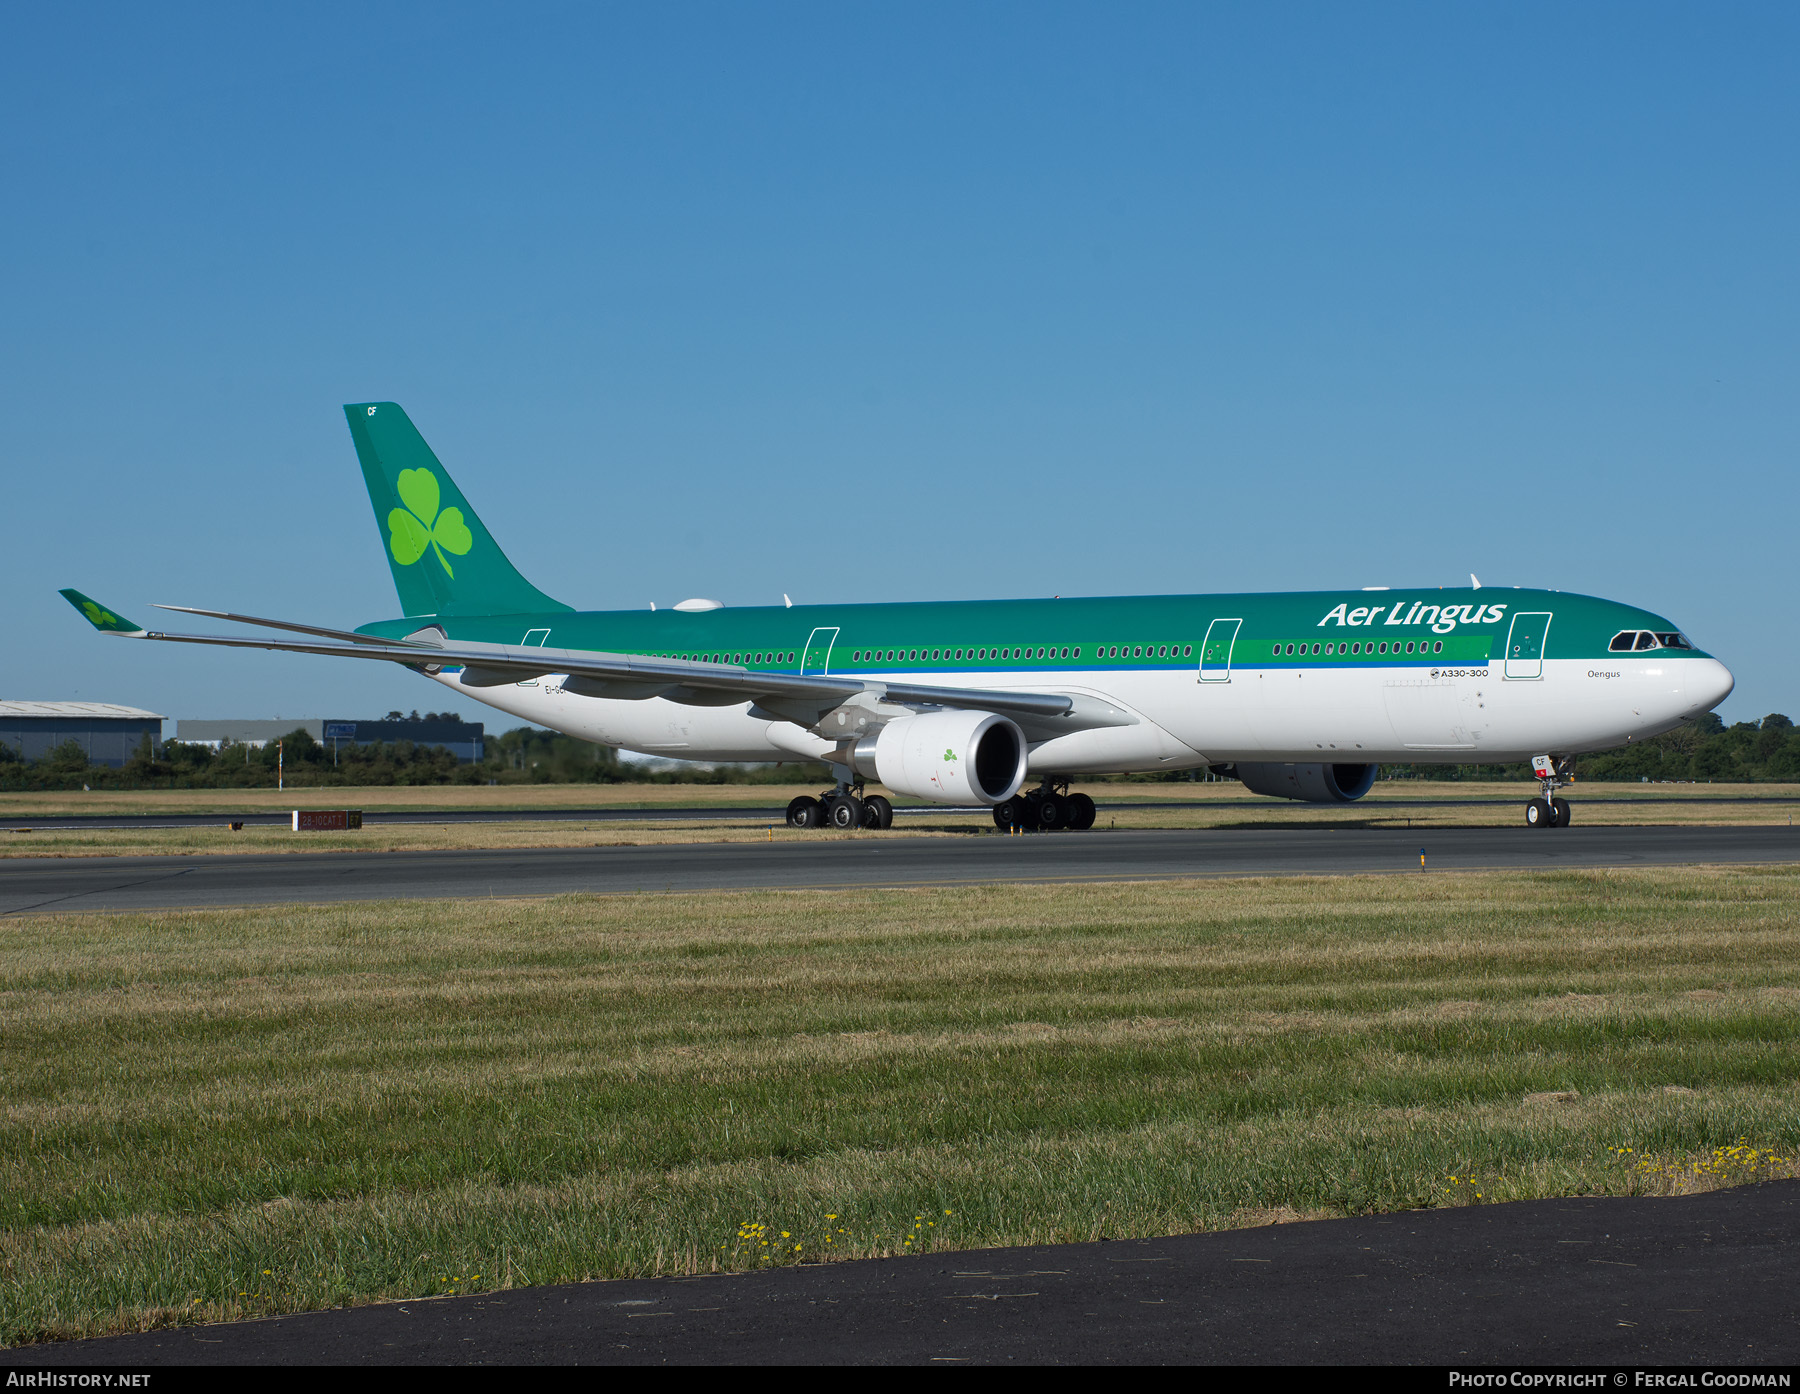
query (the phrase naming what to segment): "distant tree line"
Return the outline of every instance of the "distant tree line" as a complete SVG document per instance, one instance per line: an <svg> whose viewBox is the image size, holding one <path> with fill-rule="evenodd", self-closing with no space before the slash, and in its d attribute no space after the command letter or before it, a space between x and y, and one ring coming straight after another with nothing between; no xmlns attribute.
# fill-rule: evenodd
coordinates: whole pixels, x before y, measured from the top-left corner
<svg viewBox="0 0 1800 1394"><path fill-rule="evenodd" d="M1727 727L1717 715L1709 712L1668 732L1622 748L1578 757L1576 765L1577 778L1597 781L1800 782L1800 733L1786 715L1772 713L1758 722L1740 722ZM1466 766L1384 766L1384 776L1442 780L1503 779L1530 777L1528 764Z"/></svg>
<svg viewBox="0 0 1800 1394"><path fill-rule="evenodd" d="M1577 778L1597 781L1800 782L1800 732L1786 715L1772 714L1757 722L1739 722L1727 728L1715 713L1707 713L1668 732L1621 749L1580 756L1576 762ZM1533 775L1528 762L1475 765L1383 764L1384 778L1454 781L1523 780ZM1168 771L1114 776L1116 782L1184 782L1205 777L1202 771Z"/></svg>
<svg viewBox="0 0 1800 1394"><path fill-rule="evenodd" d="M522 726L486 741L483 761L463 764L445 748L404 740L365 744L319 742L301 728L261 747L227 744L220 748L169 741L156 751L147 736L122 768L91 765L79 741L69 740L36 761L23 761L11 747L0 741L0 790L203 788L272 788L277 784L278 762L290 787L584 783L777 784L829 782L829 767L818 762L719 766L683 765L651 772L622 762L614 749L552 732ZM1781 713L1726 727L1716 714L1708 713L1669 732L1622 749L1579 757L1577 777L1600 781L1800 782L1800 731ZM1524 764L1383 766L1385 777L1456 781L1530 778L1530 767ZM1171 771L1116 777L1123 782L1183 782L1206 778L1205 771ZM456 713L429 713L424 720L459 721Z"/></svg>
<svg viewBox="0 0 1800 1394"><path fill-rule="evenodd" d="M287 787L605 783L753 784L830 781L827 766L811 762L708 768L697 766L647 772L621 762L614 749L547 731L523 727L486 739L484 760L463 764L446 747L407 740L364 744L320 742L302 728L261 746L228 743L220 747L171 741L155 748L146 736L123 767L91 765L80 742L71 739L35 761L23 761L12 747L0 741L0 790L274 788L279 775ZM423 721L461 721L457 713L427 713ZM392 712L387 720L421 720Z"/></svg>

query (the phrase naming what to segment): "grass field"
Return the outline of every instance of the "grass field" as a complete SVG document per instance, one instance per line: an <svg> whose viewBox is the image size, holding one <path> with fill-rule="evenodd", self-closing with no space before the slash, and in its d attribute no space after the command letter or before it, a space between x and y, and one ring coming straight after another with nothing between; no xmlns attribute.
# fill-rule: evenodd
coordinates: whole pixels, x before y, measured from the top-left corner
<svg viewBox="0 0 1800 1394"><path fill-rule="evenodd" d="M0 977L0 1337L8 1342L510 1285L930 1249L1169 1233L1296 1218L1584 1192L1665 1192L1791 1172L1800 1134L1800 866L863 892L573 898L526 902L408 903L6 920Z"/></svg>
<svg viewBox="0 0 1800 1394"><path fill-rule="evenodd" d="M215 854L360 850L427 850L818 839L822 832L793 832L764 818L727 817L669 821L468 822L369 826L348 834L296 833L284 828L251 826L234 833L224 825L185 828L45 829L16 814L0 821L0 857ZM1148 828L1518 826L1528 791L1510 784L1442 785L1393 781L1353 806L1319 806L1253 798L1239 784L1086 785L1101 806L1097 830ZM764 806L780 810L801 788L761 786L538 786L505 788L332 791L336 798L287 796L287 807L359 807L375 812L378 798L397 793L420 795L406 812L447 808L503 811L525 807L629 809L654 805L647 792L672 807ZM1703 786L1583 785L1573 799L1578 825L1790 825L1795 807L1777 802L1734 802L1725 789L1771 799L1800 796L1797 786ZM903 833L953 836L996 835L991 818L963 813L902 814L895 826ZM37 796L105 802L36 810L40 815L69 810L155 816L132 801L167 795L112 794ZM207 812L217 793L186 790L198 796L182 812ZM282 807L267 800L226 810L238 813ZM1432 806L1412 806L1403 799L1438 799ZM547 789L536 804L521 796Z"/></svg>
<svg viewBox="0 0 1800 1394"><path fill-rule="evenodd" d="M29 838L0 832L0 865L8 858L95 856L285 854L332 851L382 851L578 847L694 843L839 840L858 836L879 837L893 834L793 830L768 821L699 819L674 822L495 822L436 824L370 825L356 832L298 834L280 827L247 827L236 833L222 827L155 829L37 830ZM909 826L902 832L939 834L940 825ZM964 817L960 831L973 831L973 820Z"/></svg>

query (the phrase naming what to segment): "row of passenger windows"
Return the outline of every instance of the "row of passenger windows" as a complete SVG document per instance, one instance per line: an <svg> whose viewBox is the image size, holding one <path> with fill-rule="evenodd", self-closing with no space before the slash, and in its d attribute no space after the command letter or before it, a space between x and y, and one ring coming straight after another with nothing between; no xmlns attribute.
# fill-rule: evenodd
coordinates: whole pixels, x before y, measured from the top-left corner
<svg viewBox="0 0 1800 1394"><path fill-rule="evenodd" d="M770 664L792 665L796 656L791 652L777 652L671 653L653 652L645 656L654 657L665 657L688 661L759 666Z"/></svg>
<svg viewBox="0 0 1800 1394"><path fill-rule="evenodd" d="M1026 647L857 650L851 655L854 663L941 661L1022 661L1082 658L1083 647ZM1275 644L1275 656L1389 654L1442 654L1443 641L1352 642L1347 644L1326 642ZM1625 631L1615 634L1608 647L1611 652L1645 651L1659 648L1692 649L1691 642L1679 632ZM761 666L765 664L793 665L796 654L789 652L680 653L667 656L695 661ZM1193 645L1100 645L1095 659L1192 657Z"/></svg>
<svg viewBox="0 0 1800 1394"><path fill-rule="evenodd" d="M1638 631L1623 631L1613 637L1609 645L1609 652L1623 652L1649 650L1659 648L1692 649L1692 644L1684 635L1677 633Z"/></svg>
<svg viewBox="0 0 1800 1394"><path fill-rule="evenodd" d="M853 663L943 661L1020 661L1081 658L1085 649L1080 646L1020 647L1002 648L959 648L856 650L851 653ZM651 655L694 661L759 666L766 664L792 665L796 655L791 652L664 653ZM1096 658L1119 657L1192 657L1193 646L1166 645L1102 646L1096 651Z"/></svg>
<svg viewBox="0 0 1800 1394"><path fill-rule="evenodd" d="M933 661L994 661L1011 662L1053 659L1082 659L1083 647L1026 647L856 650L852 654L852 663L871 663ZM1193 646L1165 645L1102 646L1095 651L1095 659L1125 657L1192 657Z"/></svg>
<svg viewBox="0 0 1800 1394"><path fill-rule="evenodd" d="M993 661L1009 662L1083 658L1082 646L1023 647L853 650L853 664L902 662ZM659 655L684 660L760 667L767 664L793 665L795 652L763 652L681 653ZM1274 656L1390 653L1389 642L1275 644ZM1192 658L1193 645L1101 645L1095 652L1096 660L1124 658ZM1634 638L1653 642L1636 644L1637 648L1668 647L1691 647L1681 635L1637 635L1629 631L1613 639L1613 651L1629 651ZM1392 642L1393 654L1443 653L1443 642Z"/></svg>
<svg viewBox="0 0 1800 1394"><path fill-rule="evenodd" d="M1348 644L1338 643L1313 643L1309 646L1305 643L1277 644L1274 650L1276 656L1319 655L1375 653L1386 654L1390 652L1390 642L1367 642L1354 641ZM1391 653L1399 654L1428 653L1442 653L1444 646L1442 641L1399 642L1391 642Z"/></svg>

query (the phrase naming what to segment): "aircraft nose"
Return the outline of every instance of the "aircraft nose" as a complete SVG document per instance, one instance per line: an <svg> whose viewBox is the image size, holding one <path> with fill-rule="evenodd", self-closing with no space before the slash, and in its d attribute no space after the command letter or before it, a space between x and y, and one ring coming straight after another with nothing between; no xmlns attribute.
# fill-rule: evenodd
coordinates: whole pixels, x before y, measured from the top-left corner
<svg viewBox="0 0 1800 1394"><path fill-rule="evenodd" d="M1713 658L1697 659L1683 665L1686 670L1685 692L1691 714L1712 709L1725 699L1735 688L1735 678L1726 666Z"/></svg>

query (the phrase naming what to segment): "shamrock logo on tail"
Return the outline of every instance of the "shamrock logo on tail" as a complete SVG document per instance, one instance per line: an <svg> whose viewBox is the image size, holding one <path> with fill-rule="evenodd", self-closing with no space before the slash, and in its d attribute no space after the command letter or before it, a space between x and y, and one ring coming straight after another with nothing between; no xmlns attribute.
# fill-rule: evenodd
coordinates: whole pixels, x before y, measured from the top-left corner
<svg viewBox="0 0 1800 1394"><path fill-rule="evenodd" d="M448 575L454 578L454 572L444 552L465 556L472 548L473 538L459 508L451 507L439 512L440 486L434 474L426 468L402 470L396 480L399 497L406 507L392 510L388 516L391 554L401 565L410 565L418 561L429 547L435 554Z"/></svg>
<svg viewBox="0 0 1800 1394"><path fill-rule="evenodd" d="M121 623L117 617L91 600L84 600L80 607L83 612L97 628Z"/></svg>

